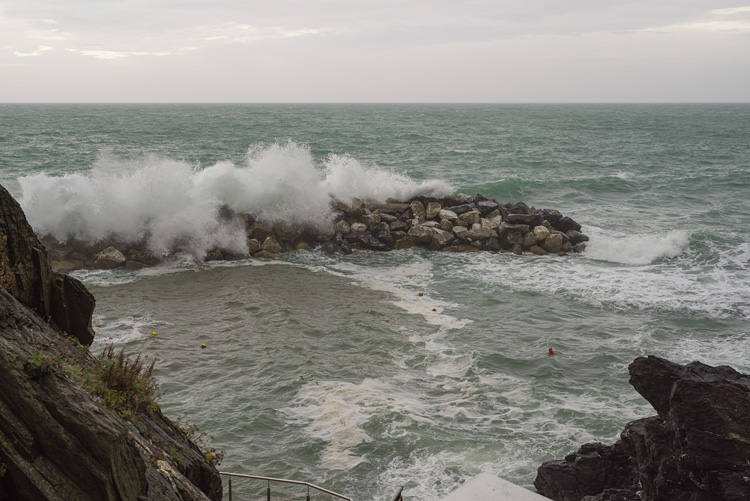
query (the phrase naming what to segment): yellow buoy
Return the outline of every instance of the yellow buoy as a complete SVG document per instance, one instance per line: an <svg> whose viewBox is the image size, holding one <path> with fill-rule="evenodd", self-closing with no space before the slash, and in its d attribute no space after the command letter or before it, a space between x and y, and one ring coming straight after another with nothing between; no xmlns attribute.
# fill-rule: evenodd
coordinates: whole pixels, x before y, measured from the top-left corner
<svg viewBox="0 0 750 501"><path fill-rule="evenodd" d="M201 348L206 348L206 344L201 344Z"/></svg>
<svg viewBox="0 0 750 501"><path fill-rule="evenodd" d="M432 311L435 312L438 310L435 308L433 308Z"/></svg>
<svg viewBox="0 0 750 501"><path fill-rule="evenodd" d="M153 336L157 336L157 332L155 331L153 332L152 333Z"/></svg>

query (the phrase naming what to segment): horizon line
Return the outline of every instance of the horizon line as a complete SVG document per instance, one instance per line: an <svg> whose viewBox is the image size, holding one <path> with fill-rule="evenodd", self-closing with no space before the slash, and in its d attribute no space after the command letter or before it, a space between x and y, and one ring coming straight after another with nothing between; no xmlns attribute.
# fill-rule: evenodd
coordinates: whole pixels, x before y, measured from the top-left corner
<svg viewBox="0 0 750 501"><path fill-rule="evenodd" d="M193 102L185 101L0 101L0 105L40 105L44 104L57 105L645 105L649 104L658 105L668 105L677 104L681 105L718 104L750 104L750 101L503 101L479 101L475 102L461 101L197 101Z"/></svg>

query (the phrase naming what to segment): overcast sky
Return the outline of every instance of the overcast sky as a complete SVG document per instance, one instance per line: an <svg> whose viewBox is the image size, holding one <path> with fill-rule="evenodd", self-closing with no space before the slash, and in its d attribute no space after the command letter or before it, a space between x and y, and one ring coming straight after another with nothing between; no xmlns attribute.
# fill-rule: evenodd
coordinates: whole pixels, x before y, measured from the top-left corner
<svg viewBox="0 0 750 501"><path fill-rule="evenodd" d="M750 0L265 0L0 0L0 102L750 102Z"/></svg>

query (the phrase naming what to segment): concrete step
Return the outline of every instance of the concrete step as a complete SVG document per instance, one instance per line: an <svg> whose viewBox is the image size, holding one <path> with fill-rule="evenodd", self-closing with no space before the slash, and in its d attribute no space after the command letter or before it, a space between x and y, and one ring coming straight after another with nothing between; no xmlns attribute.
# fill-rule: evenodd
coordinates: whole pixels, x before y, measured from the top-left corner
<svg viewBox="0 0 750 501"><path fill-rule="evenodd" d="M481 473L471 479L447 496L442 499L442 501L549 501L547 498L493 475L486 473Z"/></svg>

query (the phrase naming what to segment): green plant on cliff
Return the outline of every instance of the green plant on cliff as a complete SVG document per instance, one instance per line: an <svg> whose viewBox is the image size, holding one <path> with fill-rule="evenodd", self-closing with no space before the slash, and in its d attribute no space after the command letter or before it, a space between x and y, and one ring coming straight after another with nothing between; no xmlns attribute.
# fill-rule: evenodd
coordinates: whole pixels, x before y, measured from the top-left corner
<svg viewBox="0 0 750 501"><path fill-rule="evenodd" d="M32 355L28 358L24 366L24 369L28 376L32 378L39 378L43 374L51 372L54 368L54 364L55 360L51 357L49 357L40 353L41 354Z"/></svg>
<svg viewBox="0 0 750 501"><path fill-rule="evenodd" d="M113 345L108 345L97 359L89 356L82 349L80 355L63 364L64 371L74 382L99 398L99 402L116 411L125 419L134 420L140 413L151 414L159 405L154 401L158 394L158 385L154 376L155 360L148 364L146 358L139 353L134 357L127 356L123 349L116 351Z"/></svg>
<svg viewBox="0 0 750 501"><path fill-rule="evenodd" d="M170 450L170 452L169 457L173 464L177 465L179 470L184 472L186 467L185 461L183 457L178 454L173 450Z"/></svg>
<svg viewBox="0 0 750 501"><path fill-rule="evenodd" d="M15 276L9 264L9 258L4 254L7 247L7 235L3 235L0 241L0 290L4 289L8 289L15 283Z"/></svg>
<svg viewBox="0 0 750 501"><path fill-rule="evenodd" d="M218 451L210 445L210 441L215 438L204 431L201 431L197 425L186 422L188 415L186 411L182 416L176 419L176 423L189 439L201 449L207 461L216 466L220 465L225 455L225 451Z"/></svg>
<svg viewBox="0 0 750 501"><path fill-rule="evenodd" d="M107 346L99 357L90 356L88 349L69 337L61 337L61 341L67 346L68 352L62 364L63 369L70 379L95 396L100 403L114 410L124 419L134 422L140 414L150 415L159 408L155 400L158 395L158 385L154 376L155 361L148 362L146 358L139 353L134 356L127 356L123 349L117 351L113 345ZM208 443L214 438L192 424L183 423L186 413L174 423L185 433L186 437L199 447L207 461L215 466L219 466L226 452L217 450ZM170 460L179 467L184 468L184 459L175 452L171 451ZM163 459L164 452L160 450L154 460Z"/></svg>
<svg viewBox="0 0 750 501"><path fill-rule="evenodd" d="M153 375L155 364L155 360L147 365L147 359L139 353L134 357L125 356L124 348L116 352L113 345L109 345L103 352L99 359L101 364L101 380L108 391L104 392L103 398L112 400L111 406L123 410L131 411L137 414L142 412L148 414L152 411L155 404L154 400L157 394L158 385Z"/></svg>

